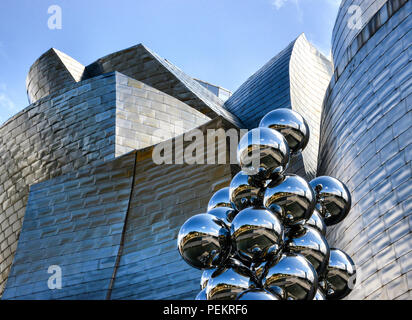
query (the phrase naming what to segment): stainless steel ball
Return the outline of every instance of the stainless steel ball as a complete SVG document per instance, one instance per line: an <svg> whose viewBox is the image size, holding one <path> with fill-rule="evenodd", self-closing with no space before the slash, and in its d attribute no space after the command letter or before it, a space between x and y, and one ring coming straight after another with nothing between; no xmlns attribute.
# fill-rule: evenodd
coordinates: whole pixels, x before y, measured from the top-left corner
<svg viewBox="0 0 412 320"><path fill-rule="evenodd" d="M349 190L342 182L335 178L327 176L320 176L309 182L311 186L318 196L318 202L320 206L320 212L324 219L326 225L328 226L336 224L343 220L349 213L351 206L351 196Z"/></svg>
<svg viewBox="0 0 412 320"><path fill-rule="evenodd" d="M241 138L237 150L237 159L239 164L244 172L249 175L256 175L258 179L264 180L269 179L275 170L281 173L287 168L290 153L288 145L285 138L278 131L267 128L257 128L250 131Z"/></svg>
<svg viewBox="0 0 412 320"><path fill-rule="evenodd" d="M266 188L264 198L264 206L269 209L275 212L283 212L283 222L289 226L304 222L310 218L315 207L316 201L315 195L312 189L306 180L296 175L285 175L281 181L274 186L270 185Z"/></svg>
<svg viewBox="0 0 412 320"><path fill-rule="evenodd" d="M251 268L254 272L258 280L261 282L264 276L268 266L269 265L273 262L272 261L270 258L268 262L268 260L260 262L253 263L252 268Z"/></svg>
<svg viewBox="0 0 412 320"><path fill-rule="evenodd" d="M234 246L238 251L239 254L248 259L255 262L265 259L269 256L277 254L281 247L283 240L284 229L282 224L278 217L267 209L247 208L238 213L231 225L231 236Z"/></svg>
<svg viewBox="0 0 412 320"><path fill-rule="evenodd" d="M225 187L215 192L209 201L207 210L209 211L217 207L226 207L231 208L231 205L229 193L229 187Z"/></svg>
<svg viewBox="0 0 412 320"><path fill-rule="evenodd" d="M237 300L253 301L256 300L280 300L280 298L266 290L262 289L251 289L242 292L238 295Z"/></svg>
<svg viewBox="0 0 412 320"><path fill-rule="evenodd" d="M287 300L312 300L316 293L318 278L315 270L308 260L301 255L297 255L290 253L285 253L279 260L275 260L272 264L268 266L262 281L264 288L272 292L283 292Z"/></svg>
<svg viewBox="0 0 412 320"><path fill-rule="evenodd" d="M288 239L286 242L286 250L293 253L300 254L306 258L314 267L318 275L322 275L324 273L325 269L329 262L330 248L326 239L319 231L309 226L298 226L290 231Z"/></svg>
<svg viewBox="0 0 412 320"><path fill-rule="evenodd" d="M196 300L207 300L206 289L202 289L197 295L195 299Z"/></svg>
<svg viewBox="0 0 412 320"><path fill-rule="evenodd" d="M240 293L254 286L250 278L250 274L241 268L232 268L221 268L215 271L212 275L209 280L206 288L206 292L208 300L235 300Z"/></svg>
<svg viewBox="0 0 412 320"><path fill-rule="evenodd" d="M254 178L241 171L233 177L233 178L230 184L229 194L232 205L232 207L239 211L249 207L263 206L263 198L264 192L263 185Z"/></svg>
<svg viewBox="0 0 412 320"><path fill-rule="evenodd" d="M208 214L210 214L220 219L229 227L230 227L231 222L237 213L237 211L231 208L225 207L217 207L208 211Z"/></svg>
<svg viewBox="0 0 412 320"><path fill-rule="evenodd" d="M271 111L265 115L260 122L259 127L265 127L277 130L286 138L287 142L292 153L296 153L302 151L307 146L309 139L310 135L309 131L309 127L307 123L303 117L298 113L290 109L282 108Z"/></svg>
<svg viewBox="0 0 412 320"><path fill-rule="evenodd" d="M334 248L333 247L330 251L329 265L327 266L325 278L327 288L326 295L327 299L335 300L342 299L348 295L352 290L356 282L356 269L355 265L353 261L346 253L341 250Z"/></svg>
<svg viewBox="0 0 412 320"><path fill-rule="evenodd" d="M200 269L208 269L218 265L227 258L230 252L230 231L221 220L210 214L199 214L190 218L184 223L179 232L177 241L178 243L178 250L184 260L193 267Z"/></svg>
<svg viewBox="0 0 412 320"><path fill-rule="evenodd" d="M312 214L310 218L306 223L306 225L308 225L318 230L321 234L325 236L326 235L327 227L322 216L320 215L319 211L315 209Z"/></svg>
<svg viewBox="0 0 412 320"><path fill-rule="evenodd" d="M318 290L317 290L314 298L312 299L315 300L326 300L326 297L322 290L319 287Z"/></svg>
<svg viewBox="0 0 412 320"><path fill-rule="evenodd" d="M201 289L205 289L209 280L211 276L216 270L216 268L211 268L213 269L208 269L204 270L201 277L200 284Z"/></svg>

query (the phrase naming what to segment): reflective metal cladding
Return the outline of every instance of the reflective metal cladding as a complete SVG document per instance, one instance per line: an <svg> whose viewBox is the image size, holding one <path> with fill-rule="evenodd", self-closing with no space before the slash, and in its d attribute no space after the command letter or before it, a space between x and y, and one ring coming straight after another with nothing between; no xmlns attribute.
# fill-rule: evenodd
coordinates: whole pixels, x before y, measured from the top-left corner
<svg viewBox="0 0 412 320"><path fill-rule="evenodd" d="M254 74L232 94L194 79L143 45L139 45L107 55L86 66L54 48L46 52L30 68L26 83L30 105L0 126L0 227L0 293L3 299L226 299L253 300L308 299L411 299L412 209L411 195L412 125L410 37L412 2L405 0L342 0L332 36L332 63L301 35ZM238 154L242 165L156 165L152 160L152 150L157 144L196 127L205 135L208 129L253 129L264 133L262 141L255 142L251 135L246 135ZM45 280L50 265L59 265L64 273L63 288L51 291ZM252 157L255 149L263 150L265 157ZM168 136L159 138L158 128ZM184 260L176 248L177 239ZM186 219L188 224L179 232Z"/></svg>

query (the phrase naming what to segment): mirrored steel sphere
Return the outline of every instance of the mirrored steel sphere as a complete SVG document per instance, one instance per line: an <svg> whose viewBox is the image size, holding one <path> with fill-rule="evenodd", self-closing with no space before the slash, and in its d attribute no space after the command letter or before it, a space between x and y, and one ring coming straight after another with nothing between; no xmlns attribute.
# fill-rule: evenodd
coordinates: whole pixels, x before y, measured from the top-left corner
<svg viewBox="0 0 412 320"><path fill-rule="evenodd" d="M214 216L209 214L198 214L188 219L181 228L178 235L178 249L183 259L191 266L200 269L208 269L218 265L229 256L230 248L230 232L223 222Z"/></svg>
<svg viewBox="0 0 412 320"><path fill-rule="evenodd" d="M288 145L284 137L278 131L267 128L257 128L250 131L241 138L237 150L237 159L239 164L244 172L249 175L257 175L257 178L263 180L269 179L273 172L276 170L281 173L287 168L290 153Z"/></svg>
<svg viewBox="0 0 412 320"><path fill-rule="evenodd" d="M225 263L225 265L231 265L231 264L233 261L234 260L238 261L239 263L247 267L248 268L252 267L251 266L252 261L246 257L242 256L237 250L235 246L232 241L232 243L231 252L229 258Z"/></svg>
<svg viewBox="0 0 412 320"><path fill-rule="evenodd" d="M249 301L260 300L280 300L280 298L266 290L262 289L249 289L251 290L244 291L238 295L237 300L245 300Z"/></svg>
<svg viewBox="0 0 412 320"><path fill-rule="evenodd" d="M284 215L283 218L285 225L293 225L299 223L304 222L310 218L314 209L316 202L315 194L306 180L296 175L285 175L282 181L275 186L269 185L266 189L264 197L264 206L269 209L275 212L279 211L279 206Z"/></svg>
<svg viewBox="0 0 412 320"><path fill-rule="evenodd" d="M298 226L290 231L288 239L286 243L286 250L290 252L303 255L313 266L318 274L319 275L323 274L327 265L329 260L330 250L328 243L325 237L317 230L309 226Z"/></svg>
<svg viewBox="0 0 412 320"><path fill-rule="evenodd" d="M232 248L232 252L235 251L235 253L230 255L230 256L224 263L220 265L220 268L231 268L240 272L241 273L246 274L250 277L249 288L249 289L256 288L258 287L260 282L256 275L251 268L251 261L246 259L239 254L236 250L233 250L233 245Z"/></svg>
<svg viewBox="0 0 412 320"><path fill-rule="evenodd" d="M202 289L197 295L195 299L196 300L207 300L206 289Z"/></svg>
<svg viewBox="0 0 412 320"><path fill-rule="evenodd" d="M297 255L289 253L282 255L279 261L275 260L272 265L268 266L266 273L262 281L265 289L266 289L272 292L276 292L283 291L287 299L292 300L312 300L316 293L318 277L314 267L301 255Z"/></svg>
<svg viewBox="0 0 412 320"><path fill-rule="evenodd" d="M325 292L327 292L327 284L325 279L324 278L325 275L324 274L322 275L318 275L318 289L322 289L321 290L325 295L326 296Z"/></svg>
<svg viewBox="0 0 412 320"><path fill-rule="evenodd" d="M200 282L201 289L205 289L209 280L211 276L216 270L217 269L213 268L211 269L207 269L203 271Z"/></svg>
<svg viewBox="0 0 412 320"><path fill-rule="evenodd" d="M336 224L343 220L348 214L351 207L351 196L349 190L342 182L335 178L327 176L322 176L314 179L309 183L313 189L318 195L318 201L320 205L320 212L324 219L326 225L328 226Z"/></svg>
<svg viewBox="0 0 412 320"><path fill-rule="evenodd" d="M248 207L254 207L263 205L263 196L264 192L263 187L261 183L257 182L254 176L250 176L241 171L235 175L230 184L230 190L229 192L232 205L236 210L240 211Z"/></svg>
<svg viewBox="0 0 412 320"><path fill-rule="evenodd" d="M266 271L268 267L272 262L271 258L267 260L262 262L257 262L252 264L252 268L251 268L254 272L258 280L261 281L264 276Z"/></svg>
<svg viewBox="0 0 412 320"><path fill-rule="evenodd" d="M263 117L258 127L265 127L277 130L286 138L287 142L292 153L296 153L303 150L307 146L309 139L310 134L308 124L300 114L290 109L283 108L277 109L270 112Z"/></svg>
<svg viewBox="0 0 412 320"><path fill-rule="evenodd" d="M216 208L209 210L208 213L220 219L229 227L230 227L231 222L236 214L237 214L237 211L231 208L225 207L216 207Z"/></svg>
<svg viewBox="0 0 412 320"><path fill-rule="evenodd" d="M210 200L208 204L208 208L207 210L209 211L217 207L225 207L232 208L231 205L229 193L229 187L226 187L221 189L214 193Z"/></svg>
<svg viewBox="0 0 412 320"><path fill-rule="evenodd" d="M322 290L318 288L318 290L317 290L314 298L312 299L315 300L326 300L326 297Z"/></svg>
<svg viewBox="0 0 412 320"><path fill-rule="evenodd" d="M308 225L318 230L321 234L325 236L326 234L327 228L322 216L320 215L319 211L315 209L312 214L310 218L306 223L306 225Z"/></svg>
<svg viewBox="0 0 412 320"><path fill-rule="evenodd" d="M326 295L327 299L335 299L333 300L341 299L347 296L352 290L356 282L356 268L354 263L352 259L343 251L338 249L332 248L330 251L329 263L327 267L325 279L326 280L327 290Z"/></svg>
<svg viewBox="0 0 412 320"><path fill-rule="evenodd" d="M232 268L223 268L219 269L213 273L209 280L206 288L206 292L208 300L235 300L240 293L250 288L256 286L252 282L250 278L250 274L246 270L242 268Z"/></svg>
<svg viewBox="0 0 412 320"><path fill-rule="evenodd" d="M279 250L283 240L283 227L278 217L267 209L247 208L238 213L238 214L234 219L231 226L231 235L233 243L239 254L254 262L262 260L271 255L276 254Z"/></svg>

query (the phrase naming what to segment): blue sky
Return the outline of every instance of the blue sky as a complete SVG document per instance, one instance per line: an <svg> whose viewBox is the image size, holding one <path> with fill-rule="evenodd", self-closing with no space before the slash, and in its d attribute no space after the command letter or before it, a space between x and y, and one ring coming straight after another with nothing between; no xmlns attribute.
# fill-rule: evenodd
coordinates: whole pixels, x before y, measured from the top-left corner
<svg viewBox="0 0 412 320"><path fill-rule="evenodd" d="M53 46L86 65L107 54L141 43L177 65L189 75L224 87L234 91L253 73L301 33L305 32L308 39L327 55L329 55L332 30L340 1L336 0L72 0L0 0L0 124L28 105L25 87L25 78L32 63L44 52ZM48 9L50 5L59 5L62 9L62 29L49 30L47 23L49 18Z"/></svg>

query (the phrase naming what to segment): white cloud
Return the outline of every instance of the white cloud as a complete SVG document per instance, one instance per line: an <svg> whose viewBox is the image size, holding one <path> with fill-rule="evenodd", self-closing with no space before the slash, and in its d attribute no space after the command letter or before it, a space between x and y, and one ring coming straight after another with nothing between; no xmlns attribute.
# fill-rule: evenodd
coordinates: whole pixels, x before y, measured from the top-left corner
<svg viewBox="0 0 412 320"><path fill-rule="evenodd" d="M297 18L300 23L303 23L303 18L304 14L301 5L304 1L308 2L315 1L315 0L272 0L272 5L276 10L280 10L284 7L289 4L293 4L296 8L297 14ZM334 10L334 11L338 9L342 1L340 0L322 0L320 1L327 5ZM316 0L316 2L319 2L319 0Z"/></svg>
<svg viewBox="0 0 412 320"><path fill-rule="evenodd" d="M298 18L299 22L303 23L303 13L300 7L299 1L302 1L300 0L273 0L272 5L276 8L274 9L279 10L283 7L289 2L293 3L296 7L298 14Z"/></svg>
<svg viewBox="0 0 412 320"><path fill-rule="evenodd" d="M275 9L279 10L283 7L288 3L294 3L298 10L300 10L300 3L304 0L272 0L272 4L275 8ZM340 6L341 2L341 0L322 0L327 4L337 8Z"/></svg>
<svg viewBox="0 0 412 320"><path fill-rule="evenodd" d="M274 0L272 3L274 7L278 10L283 7L288 0Z"/></svg>
<svg viewBox="0 0 412 320"><path fill-rule="evenodd" d="M4 83L0 83L0 111L6 112L5 111L13 112L17 110L15 103L11 100L7 93L7 87Z"/></svg>

